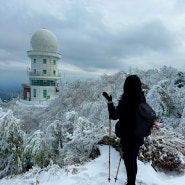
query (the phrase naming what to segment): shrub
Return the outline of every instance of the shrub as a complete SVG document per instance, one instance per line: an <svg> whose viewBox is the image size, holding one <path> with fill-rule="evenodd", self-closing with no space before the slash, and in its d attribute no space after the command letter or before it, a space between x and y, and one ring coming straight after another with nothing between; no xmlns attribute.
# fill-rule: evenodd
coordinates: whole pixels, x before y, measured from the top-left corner
<svg viewBox="0 0 185 185"><path fill-rule="evenodd" d="M144 146L141 147L140 156L139 154L139 159L144 162L151 162L152 166L157 170L162 170L167 172L172 171L181 172L185 170L185 142L180 134L179 134L165 130L159 132L156 136L152 137L148 137L145 141Z"/></svg>
<svg viewBox="0 0 185 185"><path fill-rule="evenodd" d="M3 115L0 120L0 169L0 178L6 175L9 175L18 174L22 172L24 168L23 159L23 152L24 136L24 132L20 129L19 120L16 119L13 115L12 111L7 111L7 113L0 113L3 114Z"/></svg>

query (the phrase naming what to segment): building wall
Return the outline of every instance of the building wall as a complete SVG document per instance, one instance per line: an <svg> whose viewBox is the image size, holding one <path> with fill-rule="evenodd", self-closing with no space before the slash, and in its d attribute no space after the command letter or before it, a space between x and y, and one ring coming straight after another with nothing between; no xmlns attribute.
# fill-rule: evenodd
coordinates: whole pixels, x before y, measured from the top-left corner
<svg viewBox="0 0 185 185"><path fill-rule="evenodd" d="M31 101L42 101L46 100L53 99L56 97L56 87L54 86L31 86ZM36 95L34 91L36 90ZM46 95L44 92L45 89ZM45 94L45 98L44 96Z"/></svg>
<svg viewBox="0 0 185 185"><path fill-rule="evenodd" d="M31 58L31 72L32 74L36 74L46 76L57 76L59 74L58 69L58 59L53 57L43 56L36 56ZM46 71L46 75L45 73Z"/></svg>
<svg viewBox="0 0 185 185"><path fill-rule="evenodd" d="M31 59L31 69L29 72L29 76L31 91L31 101L41 101L50 99L54 99L56 96L57 91L56 90L59 82L60 76L58 69L58 61L60 58L60 54L56 53L45 52L29 51L28 50L28 55ZM45 91L46 97L44 97L43 92L44 91ZM36 97L34 92L34 91L36 92Z"/></svg>

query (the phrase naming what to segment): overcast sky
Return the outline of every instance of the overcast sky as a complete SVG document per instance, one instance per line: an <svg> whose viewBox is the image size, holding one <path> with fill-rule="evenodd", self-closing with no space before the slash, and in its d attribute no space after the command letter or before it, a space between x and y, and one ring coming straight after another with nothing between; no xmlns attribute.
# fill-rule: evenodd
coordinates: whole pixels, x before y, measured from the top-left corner
<svg viewBox="0 0 185 185"><path fill-rule="evenodd" d="M0 86L3 87L3 84L21 84L28 81L27 72L27 67L30 66L30 60L27 56L27 51L32 49L30 45L31 36L37 31L42 28L46 28L54 33L58 39L58 50L62 55L59 66L63 80L67 81L73 79L83 79L89 77L96 77L99 75L115 73L122 70L126 71L137 68L142 69L160 68L165 65L174 67L185 71L185 0L33 0L29 1L23 0L3 0L0 6Z"/></svg>

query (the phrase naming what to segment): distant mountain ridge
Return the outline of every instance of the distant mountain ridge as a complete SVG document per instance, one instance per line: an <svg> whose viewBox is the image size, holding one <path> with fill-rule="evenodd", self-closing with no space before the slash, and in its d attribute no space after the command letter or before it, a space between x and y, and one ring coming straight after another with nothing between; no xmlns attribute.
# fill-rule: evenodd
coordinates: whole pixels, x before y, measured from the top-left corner
<svg viewBox="0 0 185 185"><path fill-rule="evenodd" d="M15 98L21 95L21 92L20 91L8 90L4 90L0 89L0 99L3 101L9 101L13 98Z"/></svg>

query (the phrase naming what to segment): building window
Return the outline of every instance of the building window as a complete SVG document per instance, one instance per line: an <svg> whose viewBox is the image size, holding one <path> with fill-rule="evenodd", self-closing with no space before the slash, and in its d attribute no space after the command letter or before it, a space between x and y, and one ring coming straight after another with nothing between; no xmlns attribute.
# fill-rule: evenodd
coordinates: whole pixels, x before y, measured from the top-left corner
<svg viewBox="0 0 185 185"><path fill-rule="evenodd" d="M56 73L55 69L53 72L53 75L57 74Z"/></svg>
<svg viewBox="0 0 185 185"><path fill-rule="evenodd" d="M43 74L47 74L47 70L43 70Z"/></svg>
<svg viewBox="0 0 185 185"><path fill-rule="evenodd" d="M47 90L43 90L43 97L46 98L47 96Z"/></svg>
<svg viewBox="0 0 185 185"><path fill-rule="evenodd" d="M54 60L53 59L53 64L56 65L56 61Z"/></svg>
<svg viewBox="0 0 185 185"><path fill-rule="evenodd" d="M36 63L36 59L34 59L34 63Z"/></svg>
<svg viewBox="0 0 185 185"><path fill-rule="evenodd" d="M36 74L36 69L34 69L34 74Z"/></svg>
<svg viewBox="0 0 185 185"><path fill-rule="evenodd" d="M43 64L46 64L47 63L47 59L43 59Z"/></svg>
<svg viewBox="0 0 185 185"><path fill-rule="evenodd" d="M31 83L32 86L55 86L56 84L57 83L53 80L32 80Z"/></svg>
<svg viewBox="0 0 185 185"><path fill-rule="evenodd" d="M34 97L36 97L36 89L33 89L34 93L33 91Z"/></svg>

